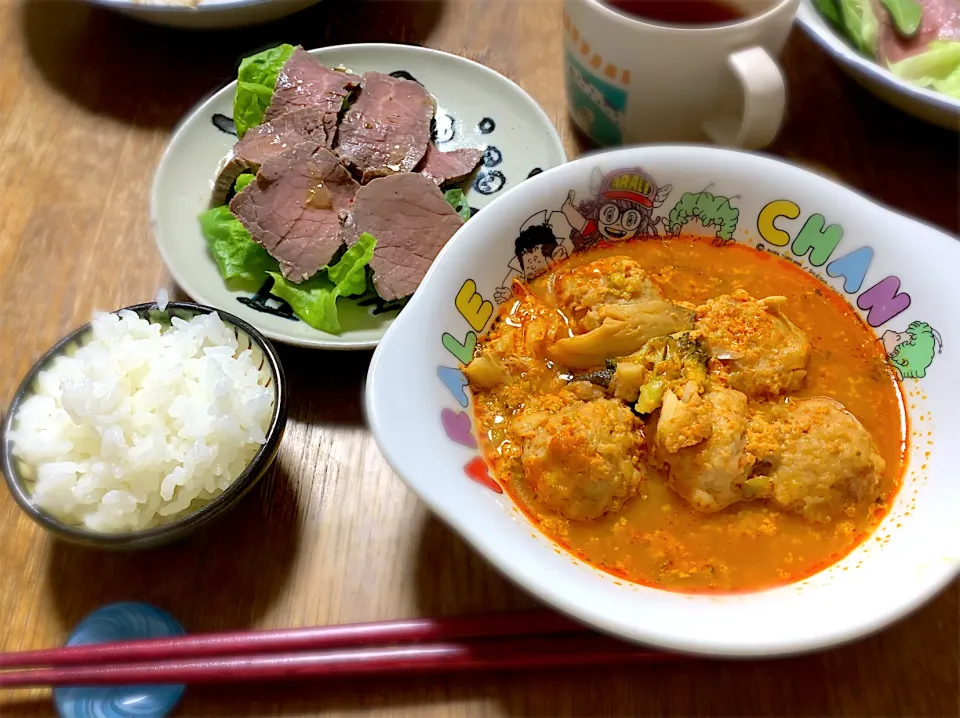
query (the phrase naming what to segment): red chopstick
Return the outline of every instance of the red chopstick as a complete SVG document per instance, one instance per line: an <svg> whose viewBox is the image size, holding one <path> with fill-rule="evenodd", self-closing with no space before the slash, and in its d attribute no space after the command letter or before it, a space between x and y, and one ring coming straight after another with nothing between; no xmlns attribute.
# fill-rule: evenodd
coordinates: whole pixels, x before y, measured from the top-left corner
<svg viewBox="0 0 960 718"><path fill-rule="evenodd" d="M589 629L559 614L544 610L520 611L440 618L429 618L290 629L199 634L169 638L130 641L8 653L0 653L0 668L83 665L260 654L429 641L452 641L461 639L530 636L566 633L585 633Z"/></svg>
<svg viewBox="0 0 960 718"><path fill-rule="evenodd" d="M414 673L441 673L486 670L508 671L576 666L663 662L681 660L683 656L653 652L600 635L587 634L504 640L484 640L404 645L380 648L345 649L266 655L216 657L125 664L81 666L0 672L0 688L73 685L175 684L226 683L242 681L273 681L370 675L392 675Z"/></svg>

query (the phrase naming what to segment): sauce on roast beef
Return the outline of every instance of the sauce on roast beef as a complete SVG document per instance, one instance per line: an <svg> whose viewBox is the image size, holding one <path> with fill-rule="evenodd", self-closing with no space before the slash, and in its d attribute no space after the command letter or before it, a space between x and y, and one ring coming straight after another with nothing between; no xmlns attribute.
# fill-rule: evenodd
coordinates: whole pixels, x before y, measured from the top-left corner
<svg viewBox="0 0 960 718"><path fill-rule="evenodd" d="M281 115L273 120L249 129L240 141L235 144L223 168L218 174L214 188L211 206L220 206L224 204L229 193L239 175L246 171L256 172L263 163L267 159L303 142L312 142L322 146L329 146L328 136L323 123L323 114L315 108L306 108Z"/></svg>
<svg viewBox="0 0 960 718"><path fill-rule="evenodd" d="M351 244L359 233L368 232L377 240L370 266L374 273L373 278L375 288L382 298L389 301L403 298L413 294L441 249L464 222L446 201L437 185L427 177L414 173L404 173L376 179L357 190L351 218L346 218L347 228L346 241Z"/></svg>
<svg viewBox="0 0 960 718"><path fill-rule="evenodd" d="M340 216L349 210L359 186L331 151L314 142L304 142L264 160L255 180L230 201L230 209L257 242L279 261L283 276L295 282L305 280L330 262L344 242Z"/></svg>
<svg viewBox="0 0 960 718"><path fill-rule="evenodd" d="M354 168L362 176L364 184L375 178L395 173L412 171L425 155L430 137L430 124L434 111L434 100L419 83L374 72L364 74L359 96L343 117L339 130L337 152L345 163Z"/></svg>

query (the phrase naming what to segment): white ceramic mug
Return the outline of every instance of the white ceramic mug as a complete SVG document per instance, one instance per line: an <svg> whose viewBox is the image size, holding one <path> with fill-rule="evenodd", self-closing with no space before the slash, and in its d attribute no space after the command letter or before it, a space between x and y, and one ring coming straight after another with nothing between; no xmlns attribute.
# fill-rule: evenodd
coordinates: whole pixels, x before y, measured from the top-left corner
<svg viewBox="0 0 960 718"><path fill-rule="evenodd" d="M728 3L744 13L744 18L718 25L669 25L621 14L598 0L565 0L564 18L567 97L571 117L589 138L602 145L711 140L719 144L758 150L774 140L783 120L786 93L784 78L774 58L780 53L791 27L800 0L733 0Z"/></svg>

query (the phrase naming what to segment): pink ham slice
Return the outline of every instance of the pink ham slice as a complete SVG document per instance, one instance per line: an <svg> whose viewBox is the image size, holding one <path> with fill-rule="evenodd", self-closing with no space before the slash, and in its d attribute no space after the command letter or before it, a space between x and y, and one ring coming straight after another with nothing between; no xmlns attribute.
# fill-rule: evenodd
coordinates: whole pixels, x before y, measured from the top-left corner
<svg viewBox="0 0 960 718"><path fill-rule="evenodd" d="M358 185L332 152L316 143L305 142L267 159L260 168L255 181L234 197L230 204L231 211L257 241L279 262L283 276L295 282L307 279L330 262L344 242L341 218L350 210Z"/></svg>
<svg viewBox="0 0 960 718"><path fill-rule="evenodd" d="M888 11L880 4L879 0L871 0L872 7L880 21L879 37L877 55L881 63L896 62L925 51L930 42L937 40L953 40L960 41L960 0L919 0L923 7L922 19L917 32L912 38L904 38L897 33L891 22Z"/></svg>

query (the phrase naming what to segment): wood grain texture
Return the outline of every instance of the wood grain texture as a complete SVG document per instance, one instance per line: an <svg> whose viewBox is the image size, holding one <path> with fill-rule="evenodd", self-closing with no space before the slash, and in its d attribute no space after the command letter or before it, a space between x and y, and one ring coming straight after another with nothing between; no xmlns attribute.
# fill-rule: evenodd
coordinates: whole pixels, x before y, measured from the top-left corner
<svg viewBox="0 0 960 718"><path fill-rule="evenodd" d="M559 0L331 0L294 18L251 30L212 34L184 34L138 24L79 3L0 1L0 322L0 401L5 408L23 373L46 348L97 309L111 309L150 299L160 285L173 288L151 240L147 203L154 167L176 122L198 101L230 80L239 57L281 41L312 47L358 41L406 42L444 49L484 63L516 80L540 102L560 129L572 156L581 150L567 120L563 100ZM182 545L131 555L94 553L50 541L0 490L0 651L57 645L80 618L105 602L127 599L148 600L173 612L191 631L296 626L527 607L534 604L428 513L386 466L364 424L361 395L369 354L325 354L280 347L291 388L290 423L275 471L233 515ZM878 635L836 650L788 660L389 681L190 689L177 716L544 716L960 716L960 587L956 583L920 611ZM797 30L783 58L790 85L789 118L773 153L827 172L879 200L958 233L958 136L920 123L876 101L844 76ZM40 691L0 694L0 717L53 716L49 697Z"/></svg>

